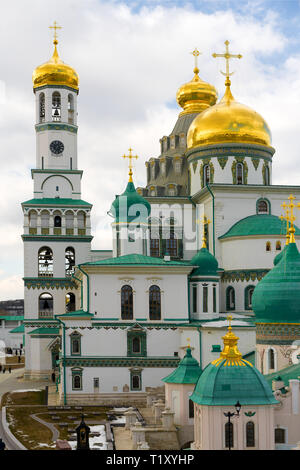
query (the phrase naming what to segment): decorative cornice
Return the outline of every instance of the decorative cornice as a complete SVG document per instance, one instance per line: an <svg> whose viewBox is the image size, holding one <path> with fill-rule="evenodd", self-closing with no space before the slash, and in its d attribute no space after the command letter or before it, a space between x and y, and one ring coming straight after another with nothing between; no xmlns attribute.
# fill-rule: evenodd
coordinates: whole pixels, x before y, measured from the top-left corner
<svg viewBox="0 0 300 470"><path fill-rule="evenodd" d="M35 289L41 289L39 288L46 289L77 289L78 287L74 279L72 278L42 278L23 278L25 287Z"/></svg>
<svg viewBox="0 0 300 470"><path fill-rule="evenodd" d="M78 235L72 236L56 235L58 236L48 235L24 235L24 234L20 236L22 238L24 242L31 241L43 241L50 242L48 241L61 242L72 242L70 243L79 242L90 242L93 238L93 236L84 236Z"/></svg>
<svg viewBox="0 0 300 470"><path fill-rule="evenodd" d="M77 134L78 128L77 126L63 123L55 122L57 123L43 123L35 125L36 132L41 132L49 130L53 130L66 131Z"/></svg>
<svg viewBox="0 0 300 470"><path fill-rule="evenodd" d="M186 154L189 163L195 160L201 159L209 157L217 157L242 156L255 157L262 158L269 161L272 161L272 157L275 152L275 148L252 144L228 143L224 143L222 144L208 145L195 148L187 150Z"/></svg>
<svg viewBox="0 0 300 470"><path fill-rule="evenodd" d="M267 344L271 345L274 344L283 345L287 345L291 344L295 341L300 339L300 323L296 324L280 323L256 323L256 344Z"/></svg>
<svg viewBox="0 0 300 470"><path fill-rule="evenodd" d="M78 358L72 357L66 357L65 360L61 359L66 367L125 367L160 368L176 368L179 364L181 358L165 357L167 358L159 357L132 357L134 358L126 357L82 357Z"/></svg>
<svg viewBox="0 0 300 470"><path fill-rule="evenodd" d="M257 280L260 281L269 271L269 269L255 269L251 270L236 270L224 271L221 275L221 282L237 282L242 281L240 282L246 281L248 282L249 280L253 281Z"/></svg>

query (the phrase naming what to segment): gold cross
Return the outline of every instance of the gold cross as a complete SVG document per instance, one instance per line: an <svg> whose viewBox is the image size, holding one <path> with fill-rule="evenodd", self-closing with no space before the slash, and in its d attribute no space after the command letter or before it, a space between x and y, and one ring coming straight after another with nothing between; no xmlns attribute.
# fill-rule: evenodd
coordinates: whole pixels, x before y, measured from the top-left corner
<svg viewBox="0 0 300 470"><path fill-rule="evenodd" d="M187 343L188 341L187 347L190 348L190 338L187 338Z"/></svg>
<svg viewBox="0 0 300 470"><path fill-rule="evenodd" d="M211 222L206 216L205 214L201 217L202 221L198 219L197 218L196 223L198 223L198 225L201 221L203 225L203 229L202 246L201 248L207 248L207 246L206 241L207 241L205 236L204 227L206 224L210 224Z"/></svg>
<svg viewBox="0 0 300 470"><path fill-rule="evenodd" d="M57 29L62 29L62 27L58 26L56 22L57 21L54 21L54 25L53 26L49 26L49 29L53 29L54 31L54 43L58 44L57 43Z"/></svg>
<svg viewBox="0 0 300 470"><path fill-rule="evenodd" d="M132 174L133 174L132 170L133 166L132 163L132 159L138 159L138 156L136 155L132 155L132 148L129 148L129 155L126 156L125 154L121 157L124 158L124 159L127 158L129 159L129 166L128 164L129 170L129 182L132 182Z"/></svg>
<svg viewBox="0 0 300 470"><path fill-rule="evenodd" d="M228 329L231 330L232 329L231 324L231 322L233 318L231 314L230 313L227 317L227 319L229 322L229 324Z"/></svg>
<svg viewBox="0 0 300 470"><path fill-rule="evenodd" d="M197 60L199 55L202 54L196 47L191 53L194 57L195 62L195 66L194 73L197 73L199 72L198 65L198 60ZM197 69L197 72L196 71Z"/></svg>
<svg viewBox="0 0 300 470"><path fill-rule="evenodd" d="M280 206L284 208L285 215L282 215L279 217L281 221L286 220L286 245L290 244L289 243L290 236L289 231L290 226L289 225L289 209L286 203L285 202Z"/></svg>
<svg viewBox="0 0 300 470"><path fill-rule="evenodd" d="M287 224L291 223L290 224L290 228L288 229L289 237L289 242L291 243L295 243L295 239L294 234L295 233L294 222L296 218L294 214L294 209L296 208L300 209L300 203L295 204L294 201L296 198L291 194L288 198L289 202L291 203L287 204L285 202L280 206L285 210L286 214L286 216L285 217L281 216L283 218L287 220Z"/></svg>
<svg viewBox="0 0 300 470"><path fill-rule="evenodd" d="M229 63L230 59L235 58L241 59L243 55L239 54L231 54L229 51L229 42L227 39L224 44L225 44L225 53L221 54L214 53L211 55L215 58L217 57L221 57L225 58L226 64L226 72L221 72L225 77L226 75L226 81L229 81L229 77L235 72L230 72L229 69Z"/></svg>

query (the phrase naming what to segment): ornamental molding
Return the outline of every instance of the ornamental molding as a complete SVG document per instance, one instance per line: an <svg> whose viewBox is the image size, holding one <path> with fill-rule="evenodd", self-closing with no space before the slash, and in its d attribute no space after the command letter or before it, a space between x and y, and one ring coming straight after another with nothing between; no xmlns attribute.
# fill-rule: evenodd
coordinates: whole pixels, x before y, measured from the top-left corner
<svg viewBox="0 0 300 470"><path fill-rule="evenodd" d="M227 283L235 282L254 281L258 280L259 282L269 271L269 269L259 269L257 270L240 270L224 271L221 275L221 282L229 282Z"/></svg>
<svg viewBox="0 0 300 470"><path fill-rule="evenodd" d="M57 289L55 290L62 289L78 289L78 285L76 283L72 278L68 279L68 278L64 279L34 278L24 278L24 284L26 288L31 289L50 289L52 290Z"/></svg>
<svg viewBox="0 0 300 470"><path fill-rule="evenodd" d="M255 169L256 170L257 170L259 165L260 161L258 158L252 157L251 160Z"/></svg>
<svg viewBox="0 0 300 470"><path fill-rule="evenodd" d="M42 123L44 124L39 124L35 125L36 132L41 132L49 130L53 130L66 131L77 134L78 128L77 126L74 126L61 123L48 123L46 124Z"/></svg>
<svg viewBox="0 0 300 470"><path fill-rule="evenodd" d="M130 368L134 367L143 368L175 368L179 365L180 359L178 358L145 358L147 357L140 358L136 357L132 358L107 357L103 358L87 358L82 357L78 358L73 358L67 357L63 360L65 367L123 367Z"/></svg>
<svg viewBox="0 0 300 470"><path fill-rule="evenodd" d="M264 159L268 161L272 161L272 157L275 152L275 149L271 147L268 147L256 144L223 143L223 144L208 145L189 150L187 152L187 157L190 163L195 160L203 159L207 157L224 156L244 156L255 157Z"/></svg>
<svg viewBox="0 0 300 470"><path fill-rule="evenodd" d="M222 169L223 171L225 167L228 160L228 157L217 157L218 161L219 164Z"/></svg>

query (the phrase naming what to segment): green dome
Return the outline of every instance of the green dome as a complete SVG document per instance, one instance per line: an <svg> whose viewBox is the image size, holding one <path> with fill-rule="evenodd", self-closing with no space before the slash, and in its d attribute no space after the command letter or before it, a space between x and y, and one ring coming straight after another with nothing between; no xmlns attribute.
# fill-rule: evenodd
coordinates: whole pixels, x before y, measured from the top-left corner
<svg viewBox="0 0 300 470"><path fill-rule="evenodd" d="M234 237L239 237L261 235L272 235L285 236L286 232L286 222L280 220L277 216L269 214L260 214L256 215L252 215L242 219L237 222L223 235L218 238L223 239ZM295 225L295 235L300 235L300 230Z"/></svg>
<svg viewBox="0 0 300 470"><path fill-rule="evenodd" d="M242 406L247 405L269 405L277 403L273 395L271 388L261 373L256 368L246 361L242 359L238 365L228 365L225 358L217 364L210 363L203 371L197 383L191 398L195 403L202 405L221 406L221 405L234 406L238 400Z"/></svg>
<svg viewBox="0 0 300 470"><path fill-rule="evenodd" d="M273 261L274 266L276 266L282 258L282 256L283 256L286 249L287 245L285 245L285 248L276 255Z"/></svg>
<svg viewBox="0 0 300 470"><path fill-rule="evenodd" d="M131 222L137 219L141 222L146 223L151 211L151 207L149 202L139 194L138 194L132 181L129 181L127 185L126 189L122 194L117 196L112 204L110 211L110 214L115 218L115 222Z"/></svg>
<svg viewBox="0 0 300 470"><path fill-rule="evenodd" d="M256 316L256 323L300 323L300 255L297 248L296 243L290 243L284 250L280 261L264 277L257 285L253 293L252 304L253 310Z"/></svg>
<svg viewBox="0 0 300 470"><path fill-rule="evenodd" d="M201 275L218 276L217 269L218 271L218 263L216 259L206 248L202 247L195 256L194 256L190 262L194 266L199 266L192 272L192 276L197 275Z"/></svg>
<svg viewBox="0 0 300 470"><path fill-rule="evenodd" d="M192 356L190 348L186 348L186 353L184 357L180 362L177 368L169 375L161 380L167 383L190 384L196 384L199 377L202 371L197 360Z"/></svg>

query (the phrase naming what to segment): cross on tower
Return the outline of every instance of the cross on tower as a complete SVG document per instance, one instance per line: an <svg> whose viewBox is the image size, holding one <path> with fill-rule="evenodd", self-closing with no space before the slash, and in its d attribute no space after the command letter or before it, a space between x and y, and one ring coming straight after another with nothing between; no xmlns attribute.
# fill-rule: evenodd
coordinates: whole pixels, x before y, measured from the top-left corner
<svg viewBox="0 0 300 470"><path fill-rule="evenodd" d="M53 29L54 31L54 44L57 44L58 43L57 38L57 29L62 29L62 27L58 26L56 22L57 21L54 21L54 25L53 26L49 26L49 29Z"/></svg>
<svg viewBox="0 0 300 470"><path fill-rule="evenodd" d="M132 182L132 174L133 174L132 170L133 166L132 163L132 159L136 159L140 158L136 155L132 155L132 148L129 148L129 155L126 156L125 154L121 157L125 159L128 158L129 160L129 165L128 163L129 171L129 182Z"/></svg>
<svg viewBox="0 0 300 470"><path fill-rule="evenodd" d="M194 73L198 73L199 72L198 65L198 57L201 53L202 54L196 47L191 53L194 57L195 62L195 66Z"/></svg>
<svg viewBox="0 0 300 470"><path fill-rule="evenodd" d="M225 58L226 64L226 72L221 72L225 77L226 75L226 81L229 82L229 77L235 72L230 72L229 69L229 63L230 59L235 58L241 59L243 55L239 54L231 54L229 51L229 42L227 39L224 44L225 44L225 53L221 54L214 53L211 55L215 58L217 57L221 57Z"/></svg>

